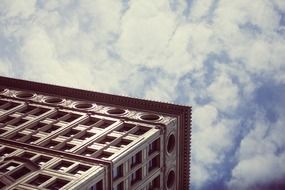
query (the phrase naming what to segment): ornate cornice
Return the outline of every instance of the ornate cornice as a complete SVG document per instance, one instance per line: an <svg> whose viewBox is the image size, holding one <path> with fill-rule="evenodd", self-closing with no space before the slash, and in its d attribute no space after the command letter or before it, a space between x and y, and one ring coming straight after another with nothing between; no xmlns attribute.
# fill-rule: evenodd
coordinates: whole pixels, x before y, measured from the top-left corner
<svg viewBox="0 0 285 190"><path fill-rule="evenodd" d="M179 124L178 129L182 135L183 139L179 139L181 147L179 151L181 155L180 158L181 167L180 176L183 176L178 183L183 185L182 189L189 189L190 180L190 159L191 127L191 107L166 103L140 99L134 98L91 91L66 87L23 80L18 79L14 79L0 76L0 86L12 88L16 90L30 91L39 92L43 94L52 95L65 98L72 99L79 101L88 101L93 102L104 105L109 105L122 108L136 110L146 112L153 112L163 115L167 115L179 118Z"/></svg>

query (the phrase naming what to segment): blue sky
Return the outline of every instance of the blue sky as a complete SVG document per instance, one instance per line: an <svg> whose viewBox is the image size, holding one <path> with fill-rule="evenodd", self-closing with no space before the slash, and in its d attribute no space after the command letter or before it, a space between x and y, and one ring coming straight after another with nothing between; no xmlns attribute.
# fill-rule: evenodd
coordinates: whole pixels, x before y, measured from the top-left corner
<svg viewBox="0 0 285 190"><path fill-rule="evenodd" d="M6 76L104 92L189 105L193 106L192 156L191 165L191 189L259 189L277 186L285 177L285 94L285 0L260 0L256 1L244 0L195 0L191 1L173 0L158 0L154 1L136 0L48 0L0 0L0 74Z"/></svg>

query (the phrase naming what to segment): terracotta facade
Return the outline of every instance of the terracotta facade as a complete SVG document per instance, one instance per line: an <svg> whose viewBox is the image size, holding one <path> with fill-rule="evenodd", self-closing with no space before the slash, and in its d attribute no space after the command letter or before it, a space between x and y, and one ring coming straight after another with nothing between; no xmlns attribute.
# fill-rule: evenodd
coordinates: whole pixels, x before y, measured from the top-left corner
<svg viewBox="0 0 285 190"><path fill-rule="evenodd" d="M78 189L86 190L111 189L115 190L128 189L146 190L151 189L189 189L191 114L191 107L137 99L63 87L15 79L0 77L0 154L1 158L0 167L0 189L20 190L45 189Z"/></svg>

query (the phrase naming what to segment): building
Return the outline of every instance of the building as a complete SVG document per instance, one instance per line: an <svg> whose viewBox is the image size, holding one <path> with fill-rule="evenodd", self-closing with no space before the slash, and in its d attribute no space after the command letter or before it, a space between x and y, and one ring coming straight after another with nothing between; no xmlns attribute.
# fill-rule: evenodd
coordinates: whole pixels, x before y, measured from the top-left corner
<svg viewBox="0 0 285 190"><path fill-rule="evenodd" d="M142 190L157 189L189 189L191 113L191 107L170 104L106 94L27 81L15 79L0 77L0 154L1 158L0 165L0 189L19 190L50 189L111 190L134 189Z"/></svg>

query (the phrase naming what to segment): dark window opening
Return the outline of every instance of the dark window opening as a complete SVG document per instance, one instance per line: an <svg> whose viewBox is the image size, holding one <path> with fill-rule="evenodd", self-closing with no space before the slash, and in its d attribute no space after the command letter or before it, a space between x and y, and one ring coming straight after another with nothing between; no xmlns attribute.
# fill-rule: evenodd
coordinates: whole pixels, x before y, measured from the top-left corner
<svg viewBox="0 0 285 190"><path fill-rule="evenodd" d="M77 166L68 173L70 173L76 175L80 175L85 172L91 168L92 167L88 166L85 165L80 164Z"/></svg>
<svg viewBox="0 0 285 190"><path fill-rule="evenodd" d="M82 116L80 115L74 114L70 114L68 118L63 121L70 122L71 122L79 118L80 117Z"/></svg>
<svg viewBox="0 0 285 190"><path fill-rule="evenodd" d="M1 119L0 120L1 123L6 124L16 118L14 117L8 116L6 117L5 117Z"/></svg>
<svg viewBox="0 0 285 190"><path fill-rule="evenodd" d="M39 139L40 139L40 137L32 136L31 136L24 142L31 144L35 142Z"/></svg>
<svg viewBox="0 0 285 190"><path fill-rule="evenodd" d="M66 144L61 148L60 149L60 150L68 152L69 151L76 146L72 144Z"/></svg>
<svg viewBox="0 0 285 190"><path fill-rule="evenodd" d="M56 113L52 116L50 118L55 120L59 119L68 114L68 113L60 111Z"/></svg>
<svg viewBox="0 0 285 190"><path fill-rule="evenodd" d="M27 135L20 133L18 133L16 134L9 139L15 140L18 140Z"/></svg>
<svg viewBox="0 0 285 190"><path fill-rule="evenodd" d="M23 167L18 170L14 172L10 175L14 180L15 178L15 180L20 178L26 175L32 171L28 169L29 168Z"/></svg>
<svg viewBox="0 0 285 190"><path fill-rule="evenodd" d="M15 126L19 126L25 123L26 121L27 123L27 120L20 118L22 119L20 119L14 123L12 124Z"/></svg>
<svg viewBox="0 0 285 190"><path fill-rule="evenodd" d="M53 132L59 129L60 127L61 126L51 125L47 127L41 130L48 133L49 133Z"/></svg>
<svg viewBox="0 0 285 190"><path fill-rule="evenodd" d="M100 181L95 184L95 185L90 188L90 190L103 190L103 180L100 180Z"/></svg>
<svg viewBox="0 0 285 190"><path fill-rule="evenodd" d="M139 169L133 173L132 173L130 177L131 179L130 178L131 184L132 185L141 180L142 178L142 169L141 168Z"/></svg>
<svg viewBox="0 0 285 190"><path fill-rule="evenodd" d="M132 134L137 135L142 135L146 133L148 131L149 131L150 128L142 127L143 126L138 126L138 129Z"/></svg>
<svg viewBox="0 0 285 190"><path fill-rule="evenodd" d="M152 170L160 167L160 156L158 155L155 157L150 161L149 160L148 166L148 170L149 172L152 171Z"/></svg>
<svg viewBox="0 0 285 190"><path fill-rule="evenodd" d="M0 129L0 134L2 134L8 131L5 131L7 130L2 129Z"/></svg>
<svg viewBox="0 0 285 190"><path fill-rule="evenodd" d="M100 120L96 118L89 118L88 120L81 124L85 125L90 126L98 122Z"/></svg>
<svg viewBox="0 0 285 190"><path fill-rule="evenodd" d="M123 147L128 145L133 141L131 140L122 138L119 142L113 145L114 146L119 147Z"/></svg>
<svg viewBox="0 0 285 190"><path fill-rule="evenodd" d="M13 102L1 101L1 105L0 108L4 110L9 110L14 108L19 105L21 104Z"/></svg>
<svg viewBox="0 0 285 190"><path fill-rule="evenodd" d="M112 154L113 156L113 153L104 151L103 150L101 154L96 157L99 159L106 159L110 157Z"/></svg>
<svg viewBox="0 0 285 190"><path fill-rule="evenodd" d="M106 136L105 138L98 142L102 144L111 143L114 139L115 141L116 137Z"/></svg>
<svg viewBox="0 0 285 190"><path fill-rule="evenodd" d="M48 143L44 146L48 148L53 148L61 142L53 141L54 140L50 140L49 143Z"/></svg>
<svg viewBox="0 0 285 190"><path fill-rule="evenodd" d="M5 184L0 181L0 189L6 186Z"/></svg>
<svg viewBox="0 0 285 190"><path fill-rule="evenodd" d="M53 190L57 190L61 188L67 184L68 182L69 184L69 181L61 179L57 179L54 181L45 188L47 188Z"/></svg>
<svg viewBox="0 0 285 190"><path fill-rule="evenodd" d="M68 131L64 134L63 135L63 136L70 137L74 136L75 135L80 132L80 131L73 129L72 129Z"/></svg>
<svg viewBox="0 0 285 190"><path fill-rule="evenodd" d="M126 124L126 123L122 125L118 130L120 132L126 132L130 130L134 127L136 126L131 124Z"/></svg>
<svg viewBox="0 0 285 190"><path fill-rule="evenodd" d="M11 148L6 147L1 150L0 151L0 156L7 156L16 150Z"/></svg>
<svg viewBox="0 0 285 190"><path fill-rule="evenodd" d="M36 130L41 128L47 124L45 124L40 122L30 127L29 128L33 130Z"/></svg>
<svg viewBox="0 0 285 190"><path fill-rule="evenodd" d="M121 183L119 183L115 188L114 186L113 190L124 190L124 185L122 181Z"/></svg>
<svg viewBox="0 0 285 190"><path fill-rule="evenodd" d="M18 166L20 165L17 163L11 162L9 163L8 164L3 166L2 168L1 166L0 172L5 173L9 171L15 170L14 169Z"/></svg>
<svg viewBox="0 0 285 190"><path fill-rule="evenodd" d="M87 148L80 154L86 156L90 156L98 150Z"/></svg>
<svg viewBox="0 0 285 190"><path fill-rule="evenodd" d="M42 166L43 165L52 159L52 158L46 156L42 156L42 155L38 157L34 162L39 165Z"/></svg>
<svg viewBox="0 0 285 190"><path fill-rule="evenodd" d="M113 172L112 176L113 174L113 178L114 180L119 178L123 176L123 164L122 164L116 168L114 168L112 172Z"/></svg>
<svg viewBox="0 0 285 190"><path fill-rule="evenodd" d="M32 113L32 115L39 116L47 112L48 110L49 112L49 109L43 108L38 108L36 112Z"/></svg>
<svg viewBox="0 0 285 190"><path fill-rule="evenodd" d="M147 190L153 190L161 188L160 187L160 176L157 176L154 180L150 182L149 187L149 189Z"/></svg>
<svg viewBox="0 0 285 190"><path fill-rule="evenodd" d="M52 169L59 171L63 171L74 163L67 161L62 160L64 161L60 161L57 165L55 165Z"/></svg>
<svg viewBox="0 0 285 190"><path fill-rule="evenodd" d="M96 127L105 129L106 128L113 124L115 122L109 121L104 120L103 123L99 124L101 125L96 126Z"/></svg>
<svg viewBox="0 0 285 190"><path fill-rule="evenodd" d="M21 157L30 159L31 158L36 155L36 154L29 152L23 152L25 153L21 154Z"/></svg>
<svg viewBox="0 0 285 190"><path fill-rule="evenodd" d="M81 135L83 136L77 137L77 138L81 140L85 140L97 134L94 133L86 132Z"/></svg>
<svg viewBox="0 0 285 190"><path fill-rule="evenodd" d="M40 174L38 176L29 182L27 183L34 186L38 186L42 184L51 178L51 177L46 175Z"/></svg>
<svg viewBox="0 0 285 190"><path fill-rule="evenodd" d="M35 109L37 109L37 107L33 106L29 106L25 107L23 110L19 111L24 114L28 113L34 110Z"/></svg>
<svg viewBox="0 0 285 190"><path fill-rule="evenodd" d="M158 139L154 141L149 145L149 149L148 153L149 155L155 152L160 150L160 139Z"/></svg>
<svg viewBox="0 0 285 190"><path fill-rule="evenodd" d="M132 168L136 166L142 162L142 152L141 151L139 152L131 158L131 168Z"/></svg>

